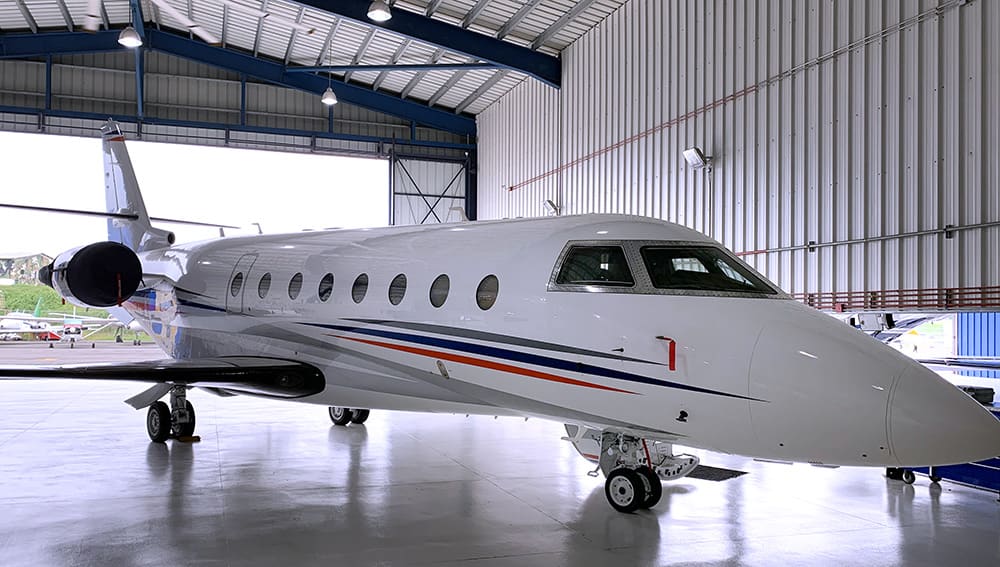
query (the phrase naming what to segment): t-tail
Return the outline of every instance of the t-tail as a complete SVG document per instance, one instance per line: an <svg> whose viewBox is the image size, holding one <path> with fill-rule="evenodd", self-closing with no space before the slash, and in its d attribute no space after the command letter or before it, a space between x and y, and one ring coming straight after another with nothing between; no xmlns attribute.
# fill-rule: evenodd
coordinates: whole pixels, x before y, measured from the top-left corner
<svg viewBox="0 0 1000 567"><path fill-rule="evenodd" d="M140 190L125 143L125 137L118 123L110 120L102 128L105 180L106 207L107 212L119 215L128 215L134 218L111 218L107 219L108 233L108 240L122 244L135 252L139 252L166 247L173 243L174 237L172 232L152 227Z"/></svg>

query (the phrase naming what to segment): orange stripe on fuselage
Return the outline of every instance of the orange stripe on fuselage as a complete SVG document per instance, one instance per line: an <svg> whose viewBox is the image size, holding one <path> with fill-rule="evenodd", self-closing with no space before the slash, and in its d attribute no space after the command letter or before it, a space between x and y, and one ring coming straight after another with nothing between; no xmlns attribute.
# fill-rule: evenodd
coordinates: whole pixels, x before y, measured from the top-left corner
<svg viewBox="0 0 1000 567"><path fill-rule="evenodd" d="M328 335L338 338L433 358L441 359L474 366L560 383L621 393L636 394L629 391L555 375L492 361L482 360L455 354L436 351L415 347L386 343L364 339L333 335Z"/></svg>

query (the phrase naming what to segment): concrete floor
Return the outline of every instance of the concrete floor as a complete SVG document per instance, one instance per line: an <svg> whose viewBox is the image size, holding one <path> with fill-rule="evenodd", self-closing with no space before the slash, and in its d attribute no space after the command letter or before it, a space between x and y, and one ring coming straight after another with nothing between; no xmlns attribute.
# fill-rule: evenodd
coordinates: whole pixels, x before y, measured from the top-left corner
<svg viewBox="0 0 1000 567"><path fill-rule="evenodd" d="M711 565L1000 565L1000 504L997 495L947 483L934 487L922 476L913 487L884 479L881 469L826 469L755 462L747 459L700 452L704 463L749 471L748 475L721 483L688 479L666 484L662 502L649 512L619 515L604 501L603 480L586 476L591 467L561 440L561 425L537 420L375 412L365 426L333 427L322 407L240 398L221 399L196 390L190 397L196 407L201 444L151 444L145 434L144 416L120 402L145 387L137 384L55 381L0 382L0 566L89 565L468 565L472 566ZM161 358L156 348L107 345L94 349L42 349L37 345L0 346L2 364Z"/></svg>

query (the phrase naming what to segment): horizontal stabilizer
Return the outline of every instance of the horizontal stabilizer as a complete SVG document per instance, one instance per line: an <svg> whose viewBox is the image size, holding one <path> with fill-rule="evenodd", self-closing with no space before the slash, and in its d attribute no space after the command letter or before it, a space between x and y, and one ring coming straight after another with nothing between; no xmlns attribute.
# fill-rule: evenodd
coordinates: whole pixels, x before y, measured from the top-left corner
<svg viewBox="0 0 1000 567"><path fill-rule="evenodd" d="M52 366L0 366L0 379L69 379L118 380L180 385L203 388L209 388L227 392L276 398L298 398L320 393L325 387L325 378L320 370L310 365L300 362L258 357L223 357L183 360L162 360L141 362Z"/></svg>
<svg viewBox="0 0 1000 567"><path fill-rule="evenodd" d="M140 218L138 214L95 211L37 206L4 203L0 203L0 208L5 208L62 214L70 214L80 216L90 216L114 219L129 220L137 220ZM221 224L219 223L213 223L156 217L150 217L150 221L196 226L236 229L241 227Z"/></svg>

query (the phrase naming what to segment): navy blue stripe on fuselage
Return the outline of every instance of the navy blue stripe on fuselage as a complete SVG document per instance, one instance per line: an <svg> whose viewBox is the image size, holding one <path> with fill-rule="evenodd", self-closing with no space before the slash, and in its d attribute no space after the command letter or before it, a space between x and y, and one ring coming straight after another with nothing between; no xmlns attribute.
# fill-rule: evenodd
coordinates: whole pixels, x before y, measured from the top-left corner
<svg viewBox="0 0 1000 567"><path fill-rule="evenodd" d="M311 323L300 323L313 327L350 332L431 346L534 365L566 371L588 374L601 377L659 386L718 396L756 401L764 401L759 399L645 376L572 361L490 346L439 338L364 327Z"/></svg>

